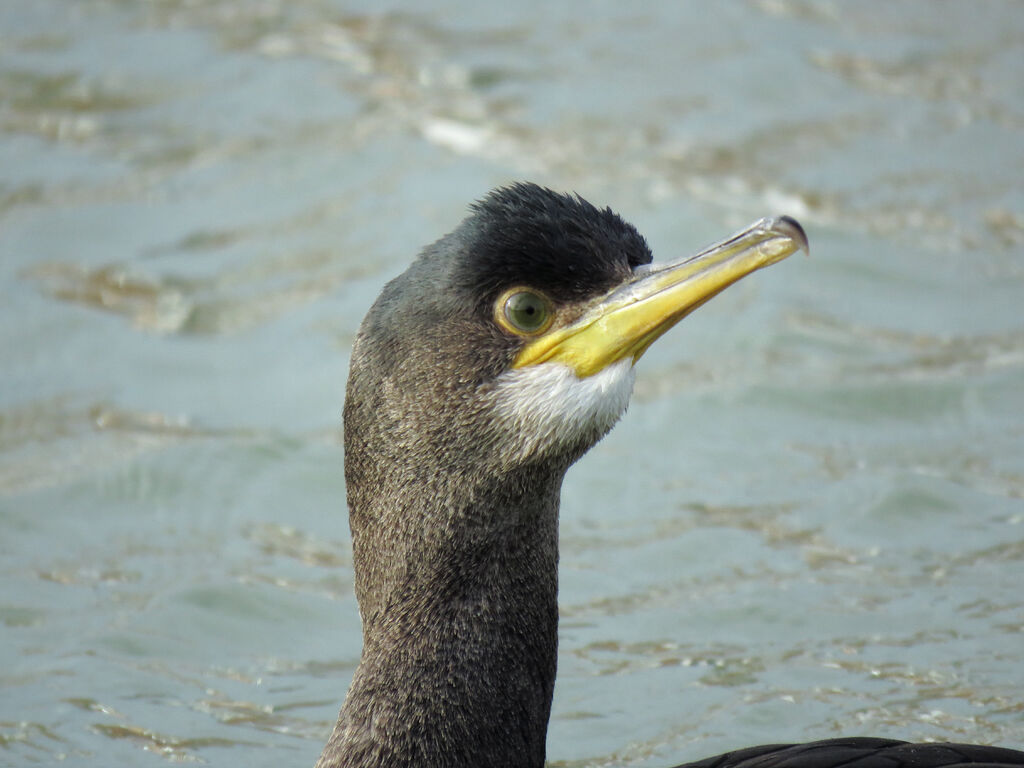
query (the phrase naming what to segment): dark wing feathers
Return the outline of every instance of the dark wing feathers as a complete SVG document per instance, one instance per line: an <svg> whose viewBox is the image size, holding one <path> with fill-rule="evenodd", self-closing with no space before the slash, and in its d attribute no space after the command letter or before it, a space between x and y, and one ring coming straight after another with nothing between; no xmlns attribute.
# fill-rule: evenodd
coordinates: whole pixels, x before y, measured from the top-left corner
<svg viewBox="0 0 1024 768"><path fill-rule="evenodd" d="M1024 766L1024 752L1000 747L941 743L914 743L878 738L851 738L826 740L801 744L784 744L766 745L738 750L677 767L682 768L957 768L963 766L974 768L1006 768L1010 766Z"/></svg>

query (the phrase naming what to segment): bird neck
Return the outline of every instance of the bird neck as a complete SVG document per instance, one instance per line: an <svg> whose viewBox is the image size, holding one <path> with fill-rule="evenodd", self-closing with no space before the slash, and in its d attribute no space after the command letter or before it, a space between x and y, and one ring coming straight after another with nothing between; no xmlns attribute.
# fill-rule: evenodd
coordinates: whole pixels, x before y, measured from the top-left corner
<svg viewBox="0 0 1024 768"><path fill-rule="evenodd" d="M363 625L363 651L338 722L317 768L353 768L372 765L542 766L556 667L557 643L557 513L563 468L535 467L471 478L443 466L412 478L378 460L363 462L357 454L347 454L346 464L357 593Z"/></svg>

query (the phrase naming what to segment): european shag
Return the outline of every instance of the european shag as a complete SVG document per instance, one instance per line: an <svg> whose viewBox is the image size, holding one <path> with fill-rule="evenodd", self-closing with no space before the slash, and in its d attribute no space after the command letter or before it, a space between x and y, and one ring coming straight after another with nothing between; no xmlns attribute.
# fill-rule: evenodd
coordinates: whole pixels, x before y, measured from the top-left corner
<svg viewBox="0 0 1024 768"><path fill-rule="evenodd" d="M523 183L496 190L472 207L471 213L455 230L424 250L405 272L387 284L361 324L352 353L344 411L345 474L354 552L355 588L363 629L363 652L336 725L317 768L541 768L545 758L545 742L556 669L559 493L565 471L612 427L625 410L633 386L634 364L651 343L681 318L743 276L808 246L802 227L791 218L766 219L694 257L655 266L643 236L609 209L599 209L580 198ZM690 764L702 768L794 766L800 768L925 768L965 764L1024 765L1024 753L995 747L915 744L878 739L843 739L805 744L756 747Z"/></svg>

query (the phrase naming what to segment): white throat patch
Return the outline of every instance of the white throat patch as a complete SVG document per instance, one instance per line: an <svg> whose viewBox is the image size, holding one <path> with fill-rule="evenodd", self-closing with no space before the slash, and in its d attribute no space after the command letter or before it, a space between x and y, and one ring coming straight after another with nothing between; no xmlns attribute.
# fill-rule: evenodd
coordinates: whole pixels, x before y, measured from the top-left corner
<svg viewBox="0 0 1024 768"><path fill-rule="evenodd" d="M556 363L545 363L507 371L498 378L489 396L504 434L500 439L507 439L519 459L590 436L595 440L604 435L617 421L625 411L632 393L635 376L632 358L628 357L610 365L595 375L582 379L569 367Z"/></svg>

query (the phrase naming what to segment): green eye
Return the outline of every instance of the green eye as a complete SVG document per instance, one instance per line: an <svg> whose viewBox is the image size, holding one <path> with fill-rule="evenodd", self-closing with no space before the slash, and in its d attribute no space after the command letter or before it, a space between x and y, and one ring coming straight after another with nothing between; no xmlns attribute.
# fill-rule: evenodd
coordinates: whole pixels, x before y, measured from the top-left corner
<svg viewBox="0 0 1024 768"><path fill-rule="evenodd" d="M533 334L546 329L550 322L553 314L551 304L547 298L535 292L528 290L519 289L507 295L501 307L501 316L505 321L504 325L511 330L521 333Z"/></svg>

